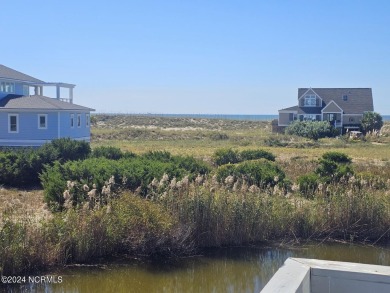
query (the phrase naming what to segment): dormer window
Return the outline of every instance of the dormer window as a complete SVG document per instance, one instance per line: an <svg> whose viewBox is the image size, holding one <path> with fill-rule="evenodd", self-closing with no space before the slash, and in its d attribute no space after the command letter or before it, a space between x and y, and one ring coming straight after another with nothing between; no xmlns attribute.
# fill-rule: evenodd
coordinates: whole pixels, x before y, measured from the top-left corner
<svg viewBox="0 0 390 293"><path fill-rule="evenodd" d="M347 101L348 99L348 95L343 95L343 101Z"/></svg>
<svg viewBox="0 0 390 293"><path fill-rule="evenodd" d="M313 107L317 106L316 105L316 95L306 95L304 99L304 106Z"/></svg>

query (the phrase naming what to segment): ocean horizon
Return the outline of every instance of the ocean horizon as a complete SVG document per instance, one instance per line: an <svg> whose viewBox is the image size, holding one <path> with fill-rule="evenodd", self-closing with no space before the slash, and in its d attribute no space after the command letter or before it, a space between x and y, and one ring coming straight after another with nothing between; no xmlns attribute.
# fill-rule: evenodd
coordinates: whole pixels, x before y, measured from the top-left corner
<svg viewBox="0 0 390 293"><path fill-rule="evenodd" d="M157 117L180 118L216 119L233 120L259 121L268 121L278 119L278 115L272 114L175 114L141 113L96 113L92 115L119 115L138 116ZM390 115L382 115L383 121L390 121Z"/></svg>

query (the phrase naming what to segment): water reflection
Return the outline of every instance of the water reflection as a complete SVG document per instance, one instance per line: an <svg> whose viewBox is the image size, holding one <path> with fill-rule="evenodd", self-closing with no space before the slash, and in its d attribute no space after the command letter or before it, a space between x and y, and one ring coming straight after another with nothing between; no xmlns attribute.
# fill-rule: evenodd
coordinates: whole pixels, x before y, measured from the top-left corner
<svg viewBox="0 0 390 293"><path fill-rule="evenodd" d="M28 292L32 290L36 292L249 292L259 292L288 257L300 257L355 262L384 265L390 265L390 250L385 248L331 243L333 244L313 244L297 247L285 247L275 246L263 247L229 248L211 249L204 251L203 256L184 259L174 263L156 263L140 264L116 263L101 267L91 267L69 268L57 273L62 276L64 280L62 284L40 286L12 288L12 292Z"/></svg>

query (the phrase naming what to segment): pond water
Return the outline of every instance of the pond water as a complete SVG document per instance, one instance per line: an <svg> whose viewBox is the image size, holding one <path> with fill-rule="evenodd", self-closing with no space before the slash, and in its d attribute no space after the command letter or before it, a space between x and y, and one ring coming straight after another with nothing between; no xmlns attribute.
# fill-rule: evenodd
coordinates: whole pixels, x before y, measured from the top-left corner
<svg viewBox="0 0 390 293"><path fill-rule="evenodd" d="M288 257L301 257L384 265L390 265L390 248L332 243L312 244L290 247L271 245L267 246L241 247L210 249L203 252L201 256L191 257L168 263L137 263L131 260L131 263L122 261L99 266L71 267L52 273L62 277L62 284L43 285L29 284L28 286L7 288L7 292L159 292L259 292Z"/></svg>

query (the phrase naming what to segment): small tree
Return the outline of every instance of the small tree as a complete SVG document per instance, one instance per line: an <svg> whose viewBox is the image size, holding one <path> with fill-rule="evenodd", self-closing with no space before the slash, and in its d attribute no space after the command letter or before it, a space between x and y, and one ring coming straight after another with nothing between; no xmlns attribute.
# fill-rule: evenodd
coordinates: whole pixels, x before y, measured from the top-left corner
<svg viewBox="0 0 390 293"><path fill-rule="evenodd" d="M354 172L351 166L352 161L350 157L342 153L336 152L328 152L323 154L322 158L319 159L319 165L315 172L321 179L323 181L327 183L334 182L339 182L342 177L348 177L352 176Z"/></svg>
<svg viewBox="0 0 390 293"><path fill-rule="evenodd" d="M382 128L383 124L383 120L382 117L379 113L373 112L365 112L363 116L361 124L362 132L365 133L376 130L378 131Z"/></svg>

